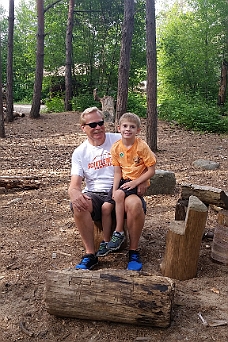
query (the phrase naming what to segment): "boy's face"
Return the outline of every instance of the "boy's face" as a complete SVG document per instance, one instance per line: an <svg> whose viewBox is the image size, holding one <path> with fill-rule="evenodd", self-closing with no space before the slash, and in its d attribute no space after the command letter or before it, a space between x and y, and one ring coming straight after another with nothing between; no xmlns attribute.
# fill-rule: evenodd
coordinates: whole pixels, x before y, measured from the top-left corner
<svg viewBox="0 0 228 342"><path fill-rule="evenodd" d="M118 126L118 131L121 133L122 137L126 139L133 138L140 132L140 128L133 122L129 121L123 121L119 127Z"/></svg>

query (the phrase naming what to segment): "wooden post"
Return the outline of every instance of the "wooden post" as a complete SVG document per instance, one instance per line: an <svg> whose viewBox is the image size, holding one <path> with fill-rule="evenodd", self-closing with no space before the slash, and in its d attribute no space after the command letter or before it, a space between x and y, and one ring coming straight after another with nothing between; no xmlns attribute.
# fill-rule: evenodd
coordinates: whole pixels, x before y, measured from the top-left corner
<svg viewBox="0 0 228 342"><path fill-rule="evenodd" d="M95 271L79 270L69 269L67 270L51 270L47 272L45 291L45 302L48 313L58 316L103 321L108 321L158 327L168 327L171 322L172 305L173 301L175 284L171 279L164 277L151 275L150 273L121 270L106 269Z"/></svg>
<svg viewBox="0 0 228 342"><path fill-rule="evenodd" d="M190 196L185 221L174 221L171 225L166 238L166 247L164 259L161 265L161 270L163 275L172 278L180 280L187 280L195 277L197 273L198 260L202 237L204 231L207 218L208 210L205 204L201 202L196 196Z"/></svg>

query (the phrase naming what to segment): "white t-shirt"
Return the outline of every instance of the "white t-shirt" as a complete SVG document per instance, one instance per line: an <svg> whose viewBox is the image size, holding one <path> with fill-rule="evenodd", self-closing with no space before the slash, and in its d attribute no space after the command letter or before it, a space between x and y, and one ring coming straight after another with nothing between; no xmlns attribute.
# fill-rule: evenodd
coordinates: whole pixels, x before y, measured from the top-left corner
<svg viewBox="0 0 228 342"><path fill-rule="evenodd" d="M98 146L94 146L89 143L88 139L84 141L81 145L76 148L73 153L72 158L71 175L78 175L84 178L86 185L84 191L103 192L108 192L113 184L114 172L114 168L111 163L111 157L110 150L113 143L122 138L119 133L106 133L106 138L104 144Z"/></svg>

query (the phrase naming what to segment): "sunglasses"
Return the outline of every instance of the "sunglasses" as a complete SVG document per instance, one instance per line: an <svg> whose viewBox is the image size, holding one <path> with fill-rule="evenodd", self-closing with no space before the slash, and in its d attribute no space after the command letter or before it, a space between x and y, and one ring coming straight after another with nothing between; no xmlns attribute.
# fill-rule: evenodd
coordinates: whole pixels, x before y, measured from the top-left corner
<svg viewBox="0 0 228 342"><path fill-rule="evenodd" d="M85 126L87 125L91 128L96 128L97 125L101 126L100 127L104 125L104 121L100 121L98 122L94 122L86 124L83 125Z"/></svg>

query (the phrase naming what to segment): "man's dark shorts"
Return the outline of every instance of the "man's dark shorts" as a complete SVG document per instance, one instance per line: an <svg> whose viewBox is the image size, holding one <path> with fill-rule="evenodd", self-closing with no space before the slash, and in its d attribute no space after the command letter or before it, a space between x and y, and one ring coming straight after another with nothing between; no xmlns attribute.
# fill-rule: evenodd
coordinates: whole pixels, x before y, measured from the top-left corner
<svg viewBox="0 0 228 342"><path fill-rule="evenodd" d="M110 193L102 192L86 192L84 193L92 199L93 208L93 212L91 214L93 221L101 221L102 216L101 209L103 203L106 202L112 203L114 205L115 202L112 199L112 189L108 192ZM146 203L143 197L139 196L141 200L144 213L146 214ZM114 219L115 217L115 209L113 207L112 215ZM72 211L73 210L72 203L70 203L70 207Z"/></svg>

